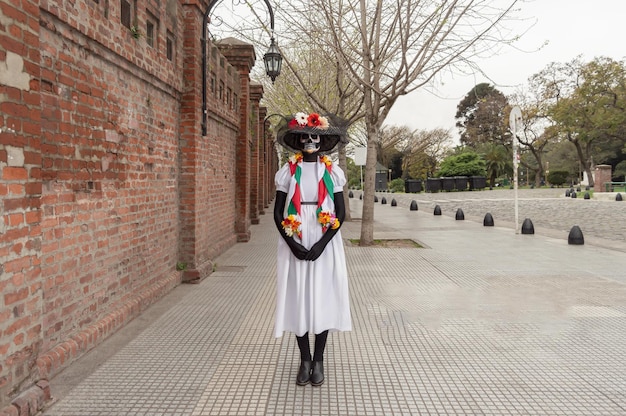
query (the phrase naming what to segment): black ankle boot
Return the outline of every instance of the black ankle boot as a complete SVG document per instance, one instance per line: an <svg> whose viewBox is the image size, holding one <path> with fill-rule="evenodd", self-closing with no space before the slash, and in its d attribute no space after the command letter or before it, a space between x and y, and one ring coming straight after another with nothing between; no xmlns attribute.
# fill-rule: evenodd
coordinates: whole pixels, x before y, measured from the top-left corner
<svg viewBox="0 0 626 416"><path fill-rule="evenodd" d="M297 384L302 386L308 384L311 379L311 375L312 361L301 361L297 376L297 381L296 379Z"/></svg>
<svg viewBox="0 0 626 416"><path fill-rule="evenodd" d="M324 382L324 372L323 361L313 361L312 370L310 378L311 384L314 386L319 386L323 384Z"/></svg>

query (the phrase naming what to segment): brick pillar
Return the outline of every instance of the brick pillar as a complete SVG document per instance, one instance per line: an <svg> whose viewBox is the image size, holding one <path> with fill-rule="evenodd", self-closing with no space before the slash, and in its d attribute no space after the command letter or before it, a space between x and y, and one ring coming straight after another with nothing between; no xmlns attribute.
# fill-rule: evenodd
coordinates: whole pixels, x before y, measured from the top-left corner
<svg viewBox="0 0 626 416"><path fill-rule="evenodd" d="M262 140L261 134L262 130L259 112L260 102L263 95L263 88L261 84L251 84L250 90L251 122L252 142L251 155L252 160L250 176L250 218L252 224L259 224L259 208L258 199L262 192L260 188L263 182L261 178L261 170L262 163L260 159Z"/></svg>
<svg viewBox="0 0 626 416"><path fill-rule="evenodd" d="M271 131L266 131L265 140L266 138L266 148L267 178L267 192L266 207L269 207L269 205L275 196L275 192L276 192L274 180L275 174L279 168L278 163L279 165L278 157L276 149L275 139Z"/></svg>
<svg viewBox="0 0 626 416"><path fill-rule="evenodd" d="M594 192L606 192L605 182L610 182L612 178L611 165L597 165L594 171Z"/></svg>
<svg viewBox="0 0 626 416"><path fill-rule="evenodd" d="M259 170L259 192L257 202L258 210L260 215L264 215L266 206L265 202L267 198L267 176L266 149L265 130L266 126L265 119L267 115L267 107L259 107L259 117L258 121L259 127L259 161L260 165Z"/></svg>
<svg viewBox="0 0 626 416"><path fill-rule="evenodd" d="M201 29L205 5L197 2L187 1L183 5L184 18L183 61L185 86L181 101L179 152L181 156L180 161L179 191L180 251L178 260L184 263L186 268L183 274L183 281L195 281L211 273L212 264L201 257L201 248L198 241L197 212L199 208L197 174L202 144L201 128L202 96L202 84Z"/></svg>
<svg viewBox="0 0 626 416"><path fill-rule="evenodd" d="M41 268L42 241L41 218L42 170L41 143L41 60L39 35L40 13L39 2L35 0L2 2L2 22L0 26L0 114L0 286L2 293L0 300L0 382L0 413L15 411L14 406L9 405L18 391L39 379L35 363L42 344L43 314L43 298Z"/></svg>
<svg viewBox="0 0 626 416"><path fill-rule="evenodd" d="M251 211L250 196L250 180L252 160L252 143L251 124L252 116L250 82L250 71L254 64L256 58L253 45L231 38L220 41L217 45L221 52L232 66L236 68L239 72L241 92L240 99L240 115L239 136L237 144L236 179L236 191L235 202L236 212L235 231L238 242L245 242L250 240L250 215Z"/></svg>

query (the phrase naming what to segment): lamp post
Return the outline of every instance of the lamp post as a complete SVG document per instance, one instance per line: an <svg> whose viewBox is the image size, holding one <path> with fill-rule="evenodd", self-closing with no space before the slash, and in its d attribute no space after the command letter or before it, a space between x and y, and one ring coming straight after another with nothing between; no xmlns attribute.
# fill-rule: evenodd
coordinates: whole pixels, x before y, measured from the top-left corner
<svg viewBox="0 0 626 416"><path fill-rule="evenodd" d="M202 26L201 48L202 58L202 136L206 136L207 132L207 102L206 98L207 90L207 56L206 49L208 25L209 21L209 16L212 9L220 0L211 0L204 14ZM282 57L277 47L274 37L274 15L273 10L268 0L264 0L270 15L271 41L269 49L263 58L265 66L266 73L271 79L273 83L277 76L281 73Z"/></svg>
<svg viewBox="0 0 626 416"><path fill-rule="evenodd" d="M522 124L522 114L519 106L514 106L511 110L509 118L510 129L512 133L513 161L514 187L515 223L515 230L516 234L519 234L518 223L519 222L518 217L518 168L519 162L517 133Z"/></svg>

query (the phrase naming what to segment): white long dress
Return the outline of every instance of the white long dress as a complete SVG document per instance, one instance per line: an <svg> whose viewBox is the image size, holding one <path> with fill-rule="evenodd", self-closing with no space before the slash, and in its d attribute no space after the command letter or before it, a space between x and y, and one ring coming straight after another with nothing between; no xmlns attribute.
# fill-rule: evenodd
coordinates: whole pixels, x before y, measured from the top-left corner
<svg viewBox="0 0 626 416"><path fill-rule="evenodd" d="M301 336L308 332L317 334L326 330L335 331L350 331L352 326L351 322L347 273L344 248L340 229L329 243L319 258L314 261L298 260L280 235L278 240L277 261L277 282L275 332L276 337L282 336L284 331L289 331ZM300 184L302 201L312 202L317 201L318 183L326 166L320 162L301 162L302 171ZM316 213L317 205L301 205L302 236L302 245L309 250L323 235L322 226L318 223ZM293 189L289 164L285 164L275 175L276 189L289 194L290 184ZM341 192L346 182L344 173L337 165L333 164L331 174L335 192ZM334 203L328 195L323 206L324 210L334 211ZM289 195L285 207L289 206Z"/></svg>

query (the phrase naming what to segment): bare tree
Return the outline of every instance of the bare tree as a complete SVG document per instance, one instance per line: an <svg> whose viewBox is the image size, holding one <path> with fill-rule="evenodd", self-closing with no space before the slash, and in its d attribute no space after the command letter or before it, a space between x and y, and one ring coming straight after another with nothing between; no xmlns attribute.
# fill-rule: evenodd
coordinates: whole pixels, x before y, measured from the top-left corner
<svg viewBox="0 0 626 416"><path fill-rule="evenodd" d="M362 103L362 95L345 75L345 69L340 66L333 49L324 48L325 42L317 46L319 39L325 35L314 31L307 31L302 27L297 27L307 19L295 24L298 36L287 43L282 48L284 67L281 76L277 81L275 87L267 90L265 96L265 103L271 112L279 112L283 114L288 114L297 111L313 111L336 115L346 120L346 124L353 124L358 120ZM347 148L343 144L338 147L338 163L342 171L347 172ZM344 192L344 200L346 208L346 221L351 221L350 206L348 192Z"/></svg>
<svg viewBox="0 0 626 416"><path fill-rule="evenodd" d="M317 19L310 24L320 30L324 27L332 36L332 46L352 82L358 86L364 97L363 115L367 131L368 142L361 235L360 245L371 245L373 241L375 170L380 130L391 109L399 97L431 83L437 74L464 65L475 65L475 61L486 54L493 54L498 46L513 40L513 35L508 39L505 24L519 0L511 0L502 8L495 6L493 1L483 0L454 0L437 2L422 0L369 1L363 0L310 0L315 6Z"/></svg>
<svg viewBox="0 0 626 416"><path fill-rule="evenodd" d="M334 109L335 113L352 121L363 120L366 130L368 151L365 173L364 199L360 245L371 245L373 241L375 173L380 130L393 106L399 97L431 84L442 71L480 70L476 62L482 58L496 54L502 45L512 42L518 37L506 28L506 22L512 19L513 7L525 0L444 0L435 2L430 0L310 0L306 2L295 1L277 3L277 14L283 13L291 26L281 37L282 51L287 44L297 49L319 48L329 55L325 66L319 73L339 80L338 88L357 89L359 94L358 105L352 106L340 101ZM301 87L308 83L307 77L316 76L311 72L297 70L293 72ZM319 108L325 108L325 97L311 93L307 98ZM293 42L282 43L288 35ZM331 68L328 63L335 61Z"/></svg>
<svg viewBox="0 0 626 416"><path fill-rule="evenodd" d="M415 131L407 143L403 150L403 167L404 177L425 178L433 174L436 168L443 158L446 152L450 149L452 142L452 136L449 130L439 129Z"/></svg>
<svg viewBox="0 0 626 416"><path fill-rule="evenodd" d="M536 163L536 167L528 163L521 159L521 164L527 168L532 169L535 174L535 186L539 187L541 184L541 179L544 174L544 150L548 144L558 140L558 135L555 129L551 128L551 122L547 116L546 103L541 97L541 93L536 90L537 86L531 83L531 89L527 91L519 91L511 96L510 100L519 106L523 114L521 131L517 138L522 152L529 152L532 156Z"/></svg>

